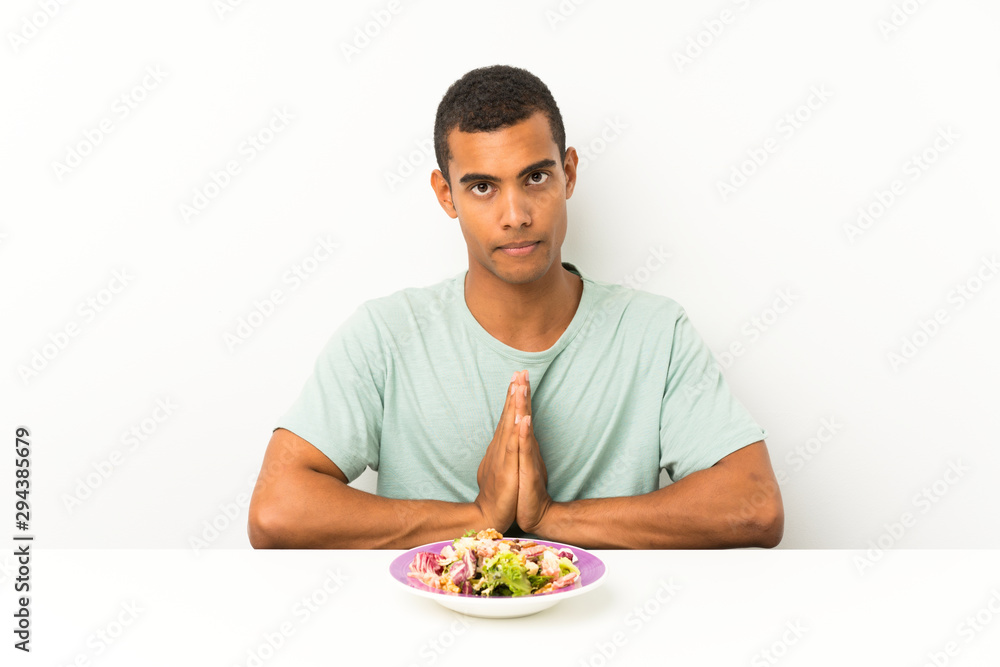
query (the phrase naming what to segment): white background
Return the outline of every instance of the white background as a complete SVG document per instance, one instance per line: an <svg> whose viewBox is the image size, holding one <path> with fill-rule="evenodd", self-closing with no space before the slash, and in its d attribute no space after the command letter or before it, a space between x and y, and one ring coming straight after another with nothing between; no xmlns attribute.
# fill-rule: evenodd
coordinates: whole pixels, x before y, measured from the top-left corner
<svg viewBox="0 0 1000 667"><path fill-rule="evenodd" d="M419 147L431 138L437 104L449 85L471 68L500 63L526 67L547 83L563 112L568 144L591 152L569 205L570 231L562 255L591 277L616 283L630 277L640 288L675 298L722 361L732 389L764 427L786 505L785 548L999 547L997 469L1000 279L974 282L985 258L1000 258L996 208L1000 7L986 0L916 3L897 29L884 33L895 7L889 0L805 3L788 0L701 3L603 2L405 2L393 16L385 3L246 2L222 14L210 0L153 4L108 0L60 5L50 18L31 0L5 2L1 28L0 271L2 431L11 440L18 424L32 429L32 530L51 547L248 548L245 505L273 425L294 400L329 334L364 300L451 277L468 266L458 224L441 211L428 184L434 156ZM231 350L225 339L275 289L285 297L246 341ZM903 187L883 215L851 239L845 230L897 178ZM241 171L188 221L181 212L232 159ZM311 256L320 237L340 247L297 287L284 276ZM916 180L907 171L943 128L957 137ZM277 108L294 118L249 160L244 141L267 127ZM890 361L939 309L946 319L901 366ZM736 168L755 172L728 198L718 190ZM742 164L770 138L776 148L761 166ZM644 264L660 247L672 256L666 266L650 273ZM769 310L782 289L795 297L776 319ZM958 308L954 289L970 280L978 291ZM88 153L69 173L55 166L77 150ZM354 54L343 52L367 26L373 37ZM92 148L86 144L105 118L113 128ZM607 145L597 140L610 122L624 128ZM160 422L151 421L160 400L177 406ZM122 434L145 427L148 434L132 448ZM802 119L792 136L780 124L790 112ZM10 455L0 458L0 480L13 479ZM102 311L90 319L87 299L104 299ZM372 11L392 18L383 28L373 24ZM721 357L733 343L743 343L741 355ZM354 485L374 490L369 471ZM754 317L770 323L751 338ZM135 105L124 118L122 94Z"/></svg>

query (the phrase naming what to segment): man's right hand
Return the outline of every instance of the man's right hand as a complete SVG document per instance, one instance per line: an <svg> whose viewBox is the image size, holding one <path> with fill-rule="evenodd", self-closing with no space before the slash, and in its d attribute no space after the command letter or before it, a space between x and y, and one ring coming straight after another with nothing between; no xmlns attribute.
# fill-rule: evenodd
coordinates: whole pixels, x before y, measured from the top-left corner
<svg viewBox="0 0 1000 667"><path fill-rule="evenodd" d="M519 427L515 422L517 417L526 414L524 388L520 381L521 373L515 373L506 393L505 404L492 440L488 446L477 473L477 480L480 491L475 503L481 512L486 527L491 527L502 533L510 527L516 517L518 491Z"/></svg>

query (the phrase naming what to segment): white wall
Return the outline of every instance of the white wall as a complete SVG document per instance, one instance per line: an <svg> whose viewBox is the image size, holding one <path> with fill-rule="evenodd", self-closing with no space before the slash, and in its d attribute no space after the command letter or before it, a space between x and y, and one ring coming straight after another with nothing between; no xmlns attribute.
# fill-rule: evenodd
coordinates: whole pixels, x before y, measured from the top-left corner
<svg viewBox="0 0 1000 667"><path fill-rule="evenodd" d="M33 431L33 530L51 546L189 547L196 536L212 547L247 547L244 507L274 421L292 403L330 332L361 302L409 286L428 285L465 269L465 246L456 224L440 210L427 181L434 161L417 147L431 138L436 105L449 85L471 68L500 62L525 67L546 81L563 111L570 146L595 148L609 122L623 126L579 175L563 257L603 281L638 277L641 288L677 299L717 355L741 342L742 354L723 360L731 386L766 430L774 467L783 475L787 547L1000 547L997 486L1000 278L977 283L984 260L1000 258L996 205L1000 7L984 0L902 4L919 8L886 37L878 25L892 18L894 2L604 2L408 3L349 61L340 47L389 3L245 2L219 16L221 2L131 3L123 0L68 4L48 19L28 0L4 6L0 259L3 328L2 429L9 439L22 423ZM273 289L285 298L247 341L230 351L224 337ZM180 210L231 160L240 169L202 211L186 220ZM844 229L896 179L898 193L884 215L851 239ZM340 245L300 286L283 277L314 250L319 237ZM101 139L80 165L60 175L54 166L106 120ZM717 188L752 155L771 149L765 162L725 199ZM254 157L242 142L271 123L276 108L293 116ZM156 415L157 400L177 405L145 440L125 444L122 434ZM956 135L925 171L912 172L914 156L930 151L941 131ZM99 467L108 475L86 499L68 509L66 499ZM648 276L642 269L652 247L671 253L670 264ZM896 368L888 355L916 336L923 345ZM26 381L18 372L43 350L54 356ZM391 188L385 178L413 156L415 172ZM793 303L773 321L768 309L783 290ZM699 40L706 45L684 66L674 57ZM926 340L918 331L936 312L943 322ZM63 349L43 347L75 323ZM3 456L0 479L13 479L11 456ZM92 318L86 299L111 298ZM980 290L966 300L953 291L963 283ZM796 112L804 119L793 133L783 119ZM916 498L938 480L934 503ZM892 536L888 527L906 513L912 518ZM752 338L753 317L771 322ZM965 472L940 482L959 461ZM355 484L374 489L370 471ZM794 453L810 445L809 461Z"/></svg>

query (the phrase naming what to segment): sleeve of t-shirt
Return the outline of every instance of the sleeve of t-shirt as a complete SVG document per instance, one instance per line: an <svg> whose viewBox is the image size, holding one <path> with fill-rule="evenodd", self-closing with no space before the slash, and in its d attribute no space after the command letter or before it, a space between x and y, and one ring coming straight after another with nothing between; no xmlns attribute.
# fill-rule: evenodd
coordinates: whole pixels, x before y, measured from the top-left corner
<svg viewBox="0 0 1000 667"><path fill-rule="evenodd" d="M297 400L278 422L276 428L285 428L314 445L342 470L350 483L369 467L378 470L383 411L383 400L385 381L385 364L379 332L366 306L362 305L339 327L323 349Z"/></svg>
<svg viewBox="0 0 1000 667"><path fill-rule="evenodd" d="M661 405L660 426L660 465L675 482L691 473L710 467L729 454L743 447L766 438L768 434L753 419L747 410L731 392L714 357L689 320L682 307L674 325L665 387Z"/></svg>

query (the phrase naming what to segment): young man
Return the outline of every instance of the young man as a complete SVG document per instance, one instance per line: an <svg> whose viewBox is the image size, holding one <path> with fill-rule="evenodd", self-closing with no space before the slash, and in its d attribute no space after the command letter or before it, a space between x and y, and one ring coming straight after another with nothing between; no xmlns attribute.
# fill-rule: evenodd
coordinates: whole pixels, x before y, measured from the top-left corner
<svg viewBox="0 0 1000 667"><path fill-rule="evenodd" d="M458 222L468 246L469 270L432 287L406 290L364 303L331 337L301 395L273 432L250 506L248 531L253 547L408 548L487 528L592 548L697 548L777 545L783 532L783 508L761 429L730 392L713 357L676 301L591 279L560 257L567 228L567 205L576 184L577 152L566 146L561 114L547 87L527 70L495 65L471 71L450 87L437 110L434 142L439 166L430 180L441 207ZM347 486L368 467L379 470L377 496ZM659 470L666 469L674 483L658 489Z"/></svg>

